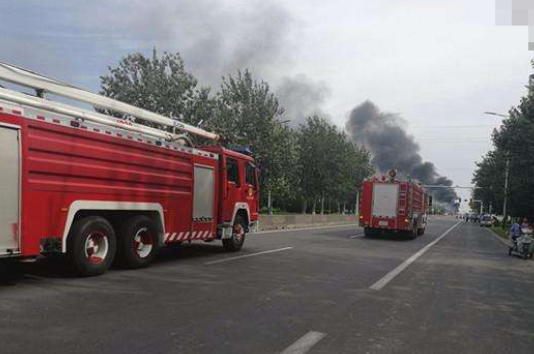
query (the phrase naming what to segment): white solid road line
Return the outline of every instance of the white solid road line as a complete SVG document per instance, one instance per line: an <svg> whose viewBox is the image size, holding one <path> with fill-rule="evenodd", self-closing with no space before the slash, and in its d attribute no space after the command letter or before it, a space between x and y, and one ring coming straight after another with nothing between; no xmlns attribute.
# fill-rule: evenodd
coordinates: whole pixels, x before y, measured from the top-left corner
<svg viewBox="0 0 534 354"><path fill-rule="evenodd" d="M357 238L363 237L366 235L362 234L358 234L360 235L355 235L348 237L352 239Z"/></svg>
<svg viewBox="0 0 534 354"><path fill-rule="evenodd" d="M461 220L454 225L446 231L435 240L428 244L401 264L398 267L391 271L379 280L369 287L371 289L376 290L380 290L383 288L391 281L411 264L414 262L425 253L433 246L452 231L455 228L463 222Z"/></svg>
<svg viewBox="0 0 534 354"><path fill-rule="evenodd" d="M288 250L294 248L292 247L284 247L282 248L276 249L258 252L235 257L226 258L212 261L204 263L205 265L209 265L221 263L236 260L247 258L260 255L278 252Z"/></svg>
<svg viewBox="0 0 534 354"><path fill-rule="evenodd" d="M326 334L320 332L310 331L284 350L279 354L303 354L307 352L316 344L326 336Z"/></svg>
<svg viewBox="0 0 534 354"><path fill-rule="evenodd" d="M299 231L303 231L321 229L335 228L346 227L359 227L355 224L349 223L351 224L345 224L326 226L313 227L303 228L295 228L289 229L273 230L261 231L253 233L252 235L264 234L277 233L281 233Z"/></svg>

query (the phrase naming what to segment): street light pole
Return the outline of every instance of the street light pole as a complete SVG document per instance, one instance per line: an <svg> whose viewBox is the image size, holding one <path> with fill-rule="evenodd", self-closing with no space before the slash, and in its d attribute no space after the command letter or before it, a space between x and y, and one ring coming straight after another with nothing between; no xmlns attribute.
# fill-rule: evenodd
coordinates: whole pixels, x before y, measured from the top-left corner
<svg viewBox="0 0 534 354"><path fill-rule="evenodd" d="M505 176L503 206L503 224L504 228L506 226L507 216L507 197L508 193L509 173L509 157L506 158Z"/></svg>
<svg viewBox="0 0 534 354"><path fill-rule="evenodd" d="M509 118L509 115L502 114L494 112L484 112L484 114L497 116L505 118Z"/></svg>

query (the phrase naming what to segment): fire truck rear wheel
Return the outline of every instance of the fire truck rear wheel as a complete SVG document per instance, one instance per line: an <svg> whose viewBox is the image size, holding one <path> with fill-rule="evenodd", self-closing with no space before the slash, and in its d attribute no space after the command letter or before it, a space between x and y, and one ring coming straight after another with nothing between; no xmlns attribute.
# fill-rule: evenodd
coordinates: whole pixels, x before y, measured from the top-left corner
<svg viewBox="0 0 534 354"><path fill-rule="evenodd" d="M134 269L148 267L156 256L158 248L158 232L151 219L145 216L136 216L127 220L120 229L118 237L118 256L120 262L124 267Z"/></svg>
<svg viewBox="0 0 534 354"><path fill-rule="evenodd" d="M241 215L237 215L235 218L233 227L232 236L231 238L225 239L222 240L225 250L232 252L240 251L244 243L246 234L245 229L245 223L243 218Z"/></svg>
<svg viewBox="0 0 534 354"><path fill-rule="evenodd" d="M418 234L418 229L416 225L414 225L411 231L410 233L409 231L409 236L412 240L417 238Z"/></svg>
<svg viewBox="0 0 534 354"><path fill-rule="evenodd" d="M110 223L104 218L96 216L89 216L76 221L72 226L70 231L67 245L68 255L70 262L77 273L83 276L93 276L102 274L112 265L116 250L116 240L115 233Z"/></svg>

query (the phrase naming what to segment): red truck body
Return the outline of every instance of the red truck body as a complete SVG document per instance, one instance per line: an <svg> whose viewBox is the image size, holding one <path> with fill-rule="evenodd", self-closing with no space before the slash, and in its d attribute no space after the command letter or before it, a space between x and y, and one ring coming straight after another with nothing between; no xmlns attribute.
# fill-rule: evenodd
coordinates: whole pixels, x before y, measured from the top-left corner
<svg viewBox="0 0 534 354"><path fill-rule="evenodd" d="M179 141L172 142L129 130L105 125L0 99L0 166L6 171L0 179L0 257L31 257L50 252L69 253L74 242L79 219L109 223L117 237L117 253L119 253L121 228L135 217L156 232L147 238L147 226L140 228L132 247L141 247L138 241L157 246L187 241L225 239L231 239L236 230L235 222L239 219L238 232L254 230L258 224L259 193L258 176L253 157L218 146L196 148ZM97 254L109 256L108 251L115 253L113 239L102 239L102 230L95 233L86 240L85 255ZM102 273L98 271L89 271L87 275ZM91 262L98 262L100 258L94 256ZM101 247L109 247L105 253Z"/></svg>
<svg viewBox="0 0 534 354"><path fill-rule="evenodd" d="M423 187L419 183L398 181L393 178L387 178L384 176L380 178L375 177L363 181L359 203L359 225L364 228L365 234L370 236L376 234L406 234L414 237L424 234L426 226L429 199Z"/></svg>

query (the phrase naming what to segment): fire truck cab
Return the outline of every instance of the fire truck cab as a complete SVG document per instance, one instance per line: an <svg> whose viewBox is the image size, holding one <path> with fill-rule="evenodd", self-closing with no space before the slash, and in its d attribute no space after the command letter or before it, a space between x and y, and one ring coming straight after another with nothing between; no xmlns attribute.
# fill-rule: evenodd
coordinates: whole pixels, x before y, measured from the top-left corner
<svg viewBox="0 0 534 354"><path fill-rule="evenodd" d="M221 240L227 251L238 251L242 248L246 234L257 229L259 192L258 171L248 151L217 146L194 147L187 134L217 140L218 135L193 126L55 81L10 65L0 63L0 79L35 89L41 95L33 96L0 87L0 165L4 171L0 175L0 258L27 258L50 253L63 253L80 275L98 275L106 271L115 259L128 268L146 267L153 261L159 247L184 242ZM166 128L156 128L43 98L41 92L48 92L149 122Z"/></svg>
<svg viewBox="0 0 534 354"><path fill-rule="evenodd" d="M221 193L221 197L217 207L220 220L219 227L222 239L229 237L233 232L232 228L237 217L243 223L244 231L248 233L251 228L256 229L258 225L259 211L259 174L253 159L249 150L241 148L235 149L228 149L218 146L203 147L203 150L215 153L220 156L219 167L221 171L219 175L220 183L223 187Z"/></svg>

